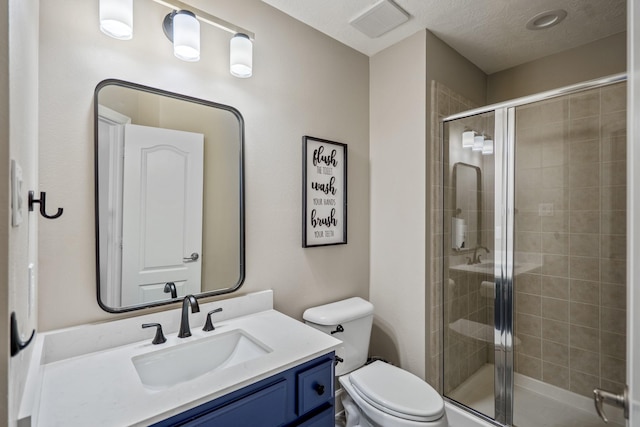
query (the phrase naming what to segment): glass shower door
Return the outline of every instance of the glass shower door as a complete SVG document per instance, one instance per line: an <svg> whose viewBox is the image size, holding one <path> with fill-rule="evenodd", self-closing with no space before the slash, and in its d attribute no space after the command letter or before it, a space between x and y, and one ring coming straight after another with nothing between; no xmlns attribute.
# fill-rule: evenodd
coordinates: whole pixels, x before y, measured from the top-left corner
<svg viewBox="0 0 640 427"><path fill-rule="evenodd" d="M443 383L445 395L489 418L495 417L494 372L495 343L494 328L494 300L495 238L494 233L495 151L494 134L495 124L494 113L490 112L444 123L443 133L444 137L443 179L444 185L444 290L443 294L444 334L443 340L444 361Z"/></svg>
<svg viewBox="0 0 640 427"><path fill-rule="evenodd" d="M620 394L625 383L626 269L626 83L619 83L515 107L515 165L514 270L513 278L515 335L514 340L514 424L520 427L539 426L554 420L557 425L597 426L602 424L590 406L594 388L601 387ZM568 405L569 401L586 402L586 411L575 411Z"/></svg>
<svg viewBox="0 0 640 427"><path fill-rule="evenodd" d="M500 424L522 427L557 426L595 427L602 425L593 408L593 388L623 393L626 371L626 82L600 83L511 103L481 114L453 116L443 122L444 237L443 348L444 356L443 395ZM611 425L625 425L621 410L607 409ZM470 147L466 137L488 148L483 153L479 145Z"/></svg>

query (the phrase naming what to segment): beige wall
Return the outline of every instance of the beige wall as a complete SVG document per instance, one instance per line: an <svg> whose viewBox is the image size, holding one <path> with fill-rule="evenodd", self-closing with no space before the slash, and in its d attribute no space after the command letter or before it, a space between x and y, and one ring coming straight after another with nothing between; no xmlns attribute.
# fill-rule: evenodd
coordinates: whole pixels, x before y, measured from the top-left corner
<svg viewBox="0 0 640 427"><path fill-rule="evenodd" d="M626 73L626 31L606 38L514 67L510 69L495 73L488 77L487 88L487 100L489 104L499 102L545 91L618 73Z"/></svg>
<svg viewBox="0 0 640 427"><path fill-rule="evenodd" d="M463 96L473 104L479 106L486 105L487 89L487 77L485 73L476 66L429 31L427 31L427 64L426 75L428 83L434 80L444 85L454 92ZM431 86L427 89L431 90ZM455 107L454 110L459 111Z"/></svg>
<svg viewBox="0 0 640 427"><path fill-rule="evenodd" d="M373 56L370 61L370 83L371 111L370 121L371 203L371 273L370 296L375 308L375 328L371 350L373 355L389 358L420 377L425 378L425 207L426 79L426 47L425 32L421 31L399 43Z"/></svg>
<svg viewBox="0 0 640 427"><path fill-rule="evenodd" d="M38 111L38 21L33 17L38 16L38 0L8 1L8 28L9 52L2 58L8 58L8 96L3 96L2 100L8 100L9 113L8 120L0 125L3 130L8 129L8 134L3 134L2 139L8 136L9 144L0 144L3 148L1 156L3 176L9 177L10 159L16 160L22 168L24 181L21 193L23 200L23 223L15 228L10 225L10 195L8 181L1 196L5 209L1 215L3 219L3 236L6 232L8 239L1 240L8 243L8 273L5 277L8 283L8 293L1 296L3 311L7 306L5 300L8 296L8 313L3 314L3 318L8 319L10 312L15 311L22 339L26 341L37 323L37 302L34 294L36 290L35 285L30 289L28 277L28 264L36 263L37 245L37 227L38 215L27 211L27 191L38 190L37 179L37 152L38 146L37 133ZM15 424L32 347L28 348L12 358L8 358L8 412L6 418L11 426ZM6 247L0 250L3 255L3 263L7 258ZM3 3L3 14L6 10L7 2ZM3 337L5 344L9 338ZM2 347L8 352L7 346Z"/></svg>
<svg viewBox="0 0 640 427"><path fill-rule="evenodd" d="M216 2L192 1L193 5L256 32L253 78L242 80L231 77L228 70L229 33L202 25L202 60L197 63L185 63L173 57L171 46L162 33L160 22L169 10L153 2L134 2L135 24L134 39L124 42L105 37L98 29L98 2L59 0L42 2L40 17L40 182L51 204L64 207L66 212L59 220L40 223L40 329L45 330L115 318L97 307L95 286L92 98L95 85L105 78L117 78L235 106L244 116L246 127L245 161L246 197L246 280L241 293L271 288L275 291L275 308L298 319L308 306L356 295L368 298L369 269L369 104L368 58L258 1L221 0ZM301 138L307 134L348 144L349 244L337 246L301 249Z"/></svg>

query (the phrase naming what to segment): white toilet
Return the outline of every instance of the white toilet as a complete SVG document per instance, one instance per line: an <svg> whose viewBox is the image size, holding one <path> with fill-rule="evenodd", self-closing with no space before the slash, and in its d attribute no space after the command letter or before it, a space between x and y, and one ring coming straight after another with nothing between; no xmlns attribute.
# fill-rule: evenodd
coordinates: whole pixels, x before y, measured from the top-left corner
<svg viewBox="0 0 640 427"><path fill-rule="evenodd" d="M335 373L345 391L342 400L347 419L347 427L447 427L448 423L446 418L443 399L430 385L418 377L402 369L378 360L366 365L371 330L373 319L373 305L362 298L356 297L307 309L302 316L306 323L343 341L343 345L335 353L342 361L337 364Z"/></svg>

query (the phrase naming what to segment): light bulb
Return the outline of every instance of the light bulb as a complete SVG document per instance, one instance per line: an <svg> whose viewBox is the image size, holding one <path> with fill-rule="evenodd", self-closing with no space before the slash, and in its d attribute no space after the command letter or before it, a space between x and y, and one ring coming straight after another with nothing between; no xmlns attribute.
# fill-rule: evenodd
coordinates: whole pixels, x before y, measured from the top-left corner
<svg viewBox="0 0 640 427"><path fill-rule="evenodd" d="M476 135L474 131L466 131L462 133L462 144L463 148L469 148L473 146L474 140L475 135Z"/></svg>
<svg viewBox="0 0 640 427"><path fill-rule="evenodd" d="M173 17L173 37L174 55L178 58L185 61L192 62L199 61L200 57L200 23L192 12L185 10L179 10Z"/></svg>
<svg viewBox="0 0 640 427"><path fill-rule="evenodd" d="M252 76L252 42L246 34L238 33L230 40L230 72L233 76L241 78L247 78Z"/></svg>
<svg viewBox="0 0 640 427"><path fill-rule="evenodd" d="M482 136L475 136L474 141L472 148L473 151L481 151L483 150L484 142L484 136L480 135Z"/></svg>
<svg viewBox="0 0 640 427"><path fill-rule="evenodd" d="M123 40L128 40L132 38L133 32L133 0L100 0L99 6L100 24L100 30L107 35L116 39Z"/></svg>
<svg viewBox="0 0 640 427"><path fill-rule="evenodd" d="M482 150L482 154L484 155L488 155L493 154L494 145L494 141L491 139L486 139L484 142Z"/></svg>

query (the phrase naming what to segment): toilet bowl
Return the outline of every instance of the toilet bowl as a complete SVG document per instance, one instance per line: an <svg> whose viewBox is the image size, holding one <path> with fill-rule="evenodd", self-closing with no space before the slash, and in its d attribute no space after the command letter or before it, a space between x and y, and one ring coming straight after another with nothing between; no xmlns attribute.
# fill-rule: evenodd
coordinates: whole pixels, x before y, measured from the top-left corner
<svg viewBox="0 0 640 427"><path fill-rule="evenodd" d="M336 374L344 391L342 401L345 411L348 427L447 427L448 423L446 418L443 399L430 385L418 377L400 368L379 360L366 364L371 329L373 318L373 305L364 299L356 297L308 309L303 314L304 322L343 341L343 345L335 351L340 362L336 365Z"/></svg>

